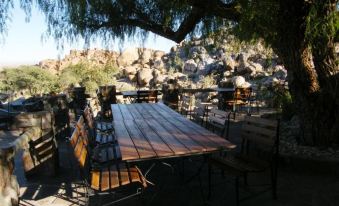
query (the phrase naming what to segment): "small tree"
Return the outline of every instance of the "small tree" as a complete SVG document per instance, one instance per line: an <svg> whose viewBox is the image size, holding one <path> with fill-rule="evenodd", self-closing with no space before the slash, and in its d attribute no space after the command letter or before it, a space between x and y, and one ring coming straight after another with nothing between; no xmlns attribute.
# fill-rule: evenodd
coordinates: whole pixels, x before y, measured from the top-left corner
<svg viewBox="0 0 339 206"><path fill-rule="evenodd" d="M4 69L1 73L2 90L10 90L14 91L27 90L29 91L30 95L34 95L38 94L47 93L58 90L56 82L56 76L47 71L34 66L23 66L16 68L10 68Z"/></svg>

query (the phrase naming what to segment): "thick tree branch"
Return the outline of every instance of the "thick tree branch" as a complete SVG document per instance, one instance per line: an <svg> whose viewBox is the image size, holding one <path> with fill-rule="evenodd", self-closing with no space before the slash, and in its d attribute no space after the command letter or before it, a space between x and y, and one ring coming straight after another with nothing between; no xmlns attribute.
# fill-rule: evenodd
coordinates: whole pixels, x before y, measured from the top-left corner
<svg viewBox="0 0 339 206"><path fill-rule="evenodd" d="M233 1L230 3L226 4L219 0L207 0L209 1L201 0L189 0L188 2L191 6L205 10L208 15L216 16L219 17L224 18L229 20L238 21L240 17L239 5L237 1Z"/></svg>

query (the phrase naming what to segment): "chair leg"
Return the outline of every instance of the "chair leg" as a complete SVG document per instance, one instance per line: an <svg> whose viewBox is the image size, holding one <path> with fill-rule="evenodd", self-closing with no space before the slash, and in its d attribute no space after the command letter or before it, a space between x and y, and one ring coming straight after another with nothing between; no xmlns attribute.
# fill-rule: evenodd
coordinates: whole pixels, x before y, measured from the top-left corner
<svg viewBox="0 0 339 206"><path fill-rule="evenodd" d="M239 206L240 199L239 198L239 178L240 177L236 176L235 182L235 186L236 192L235 190L236 194L236 206Z"/></svg>
<svg viewBox="0 0 339 206"><path fill-rule="evenodd" d="M248 174L246 172L244 175L244 183L247 187L248 185Z"/></svg>
<svg viewBox="0 0 339 206"><path fill-rule="evenodd" d="M272 186L272 195L273 199L275 199L276 201L277 197L277 172L273 166L271 166L271 178L272 184L271 182Z"/></svg>
<svg viewBox="0 0 339 206"><path fill-rule="evenodd" d="M212 168L210 163L208 163L208 195L207 199L209 200L211 197L211 172Z"/></svg>

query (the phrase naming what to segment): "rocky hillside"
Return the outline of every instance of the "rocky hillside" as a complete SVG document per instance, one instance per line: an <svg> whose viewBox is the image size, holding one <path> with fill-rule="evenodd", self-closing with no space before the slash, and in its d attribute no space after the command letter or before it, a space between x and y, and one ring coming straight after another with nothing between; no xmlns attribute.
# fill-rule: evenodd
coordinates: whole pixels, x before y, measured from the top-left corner
<svg viewBox="0 0 339 206"><path fill-rule="evenodd" d="M189 87L211 87L224 82L232 82L238 86L247 87L261 85L269 85L284 82L287 75L286 71L279 61L278 57L269 49L265 48L261 42L251 45L247 45L237 42L233 36L228 36L222 39L209 38L197 39L190 41L185 41L173 47L169 53L149 49L137 48L130 48L120 53L112 51L95 49L82 51L71 50L69 55L60 61L56 60L44 60L39 63L40 67L50 71L55 74L59 73L66 67L86 61L94 65L104 65L109 62L115 64L119 69L119 77L132 84L136 84L146 87L159 87L163 83L170 79L176 79L182 86Z"/></svg>

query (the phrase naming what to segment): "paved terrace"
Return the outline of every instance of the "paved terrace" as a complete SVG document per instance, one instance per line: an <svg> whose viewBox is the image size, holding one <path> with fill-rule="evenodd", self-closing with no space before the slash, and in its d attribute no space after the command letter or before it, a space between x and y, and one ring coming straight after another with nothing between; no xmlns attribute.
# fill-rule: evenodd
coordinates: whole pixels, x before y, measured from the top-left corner
<svg viewBox="0 0 339 206"><path fill-rule="evenodd" d="M291 159L283 159L280 164L278 178L278 200L273 200L271 196L271 191L267 191L267 185L261 185L270 182L269 173L265 174L257 174L249 176L249 184L257 186L241 187L240 196L244 200L239 204L242 206L251 206L255 205L266 206L304 206L334 206L338 205L339 199L339 163L329 164L316 164L313 162L309 162ZM168 167L160 164L150 173L149 179L157 185L149 187L141 198L134 198L130 200L124 201L118 204L126 206L131 205L171 205L169 206L178 205L193 206L204 205L235 205L235 193L233 179L226 174L223 176L220 170L214 169L212 177L213 183L212 199L207 200L207 168L205 164L200 174L200 181L198 176L187 182L202 164L204 158L195 158L193 159L185 159L184 168L184 176L182 175L183 169L182 161L167 160L167 162L174 166L174 172ZM85 205L85 201L83 190L72 151L67 142L61 140L59 149L60 157L60 167L59 174L55 177L49 177L46 175L36 175L26 179L23 173L21 158L17 154L15 175L16 173L20 187L20 192L21 196L20 205L31 206L58 206ZM237 123L232 123L230 132L232 137L238 132L239 126ZM146 163L140 166L144 170L149 167L149 163ZM95 199L91 199L92 206L99 201ZM44 174L48 174L47 170ZM109 198L107 196L104 201Z"/></svg>

